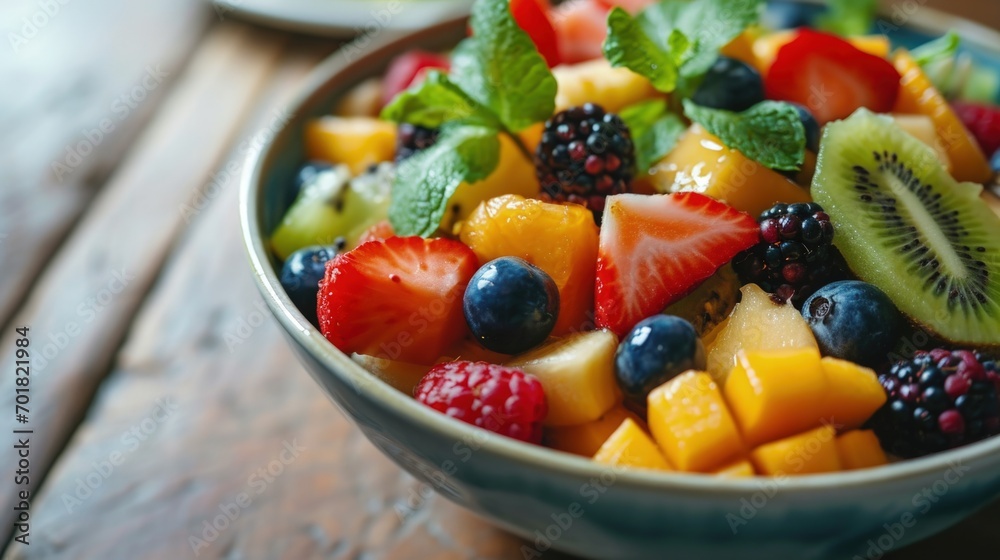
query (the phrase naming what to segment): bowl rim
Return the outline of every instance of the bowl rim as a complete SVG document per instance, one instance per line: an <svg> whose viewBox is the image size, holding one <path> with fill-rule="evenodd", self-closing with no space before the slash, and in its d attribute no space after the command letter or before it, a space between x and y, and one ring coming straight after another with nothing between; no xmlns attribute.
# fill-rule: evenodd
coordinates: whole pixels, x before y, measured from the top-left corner
<svg viewBox="0 0 1000 560"><path fill-rule="evenodd" d="M286 332L328 370L392 410L406 421L456 441L476 440L482 449L539 469L583 479L599 477L609 468L584 457L522 442L483 430L437 413L379 379L332 345L297 309L280 286L277 272L272 266L259 219L261 215L260 196L263 190L263 172L281 131L253 147L249 154L241 178L239 204L242 235L255 281L273 314ZM886 482L941 474L956 466L1000 454L1000 435L974 444L924 457L906 460L879 467L833 473L783 477L780 493L789 495L871 486ZM320 95L325 87L354 66L401 52L403 47L426 42L465 24L463 15L411 33L383 36L368 44L366 53L353 61L334 53L314 69L288 107L295 116L283 125L284 130L301 118L304 109L313 108L324 100ZM692 492L732 497L760 491L762 482L772 477L726 478L703 474L630 469L616 472L616 485L663 492ZM938 34L957 28L966 40L1000 57L1000 32L966 19L923 7L901 26ZM800 3L817 4L823 0L799 0Z"/></svg>

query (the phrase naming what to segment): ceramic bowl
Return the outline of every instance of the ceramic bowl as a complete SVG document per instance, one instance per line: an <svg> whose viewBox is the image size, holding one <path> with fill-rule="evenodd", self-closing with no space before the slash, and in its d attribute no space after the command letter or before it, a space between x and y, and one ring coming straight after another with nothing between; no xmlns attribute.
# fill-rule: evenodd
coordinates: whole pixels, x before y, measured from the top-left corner
<svg viewBox="0 0 1000 560"><path fill-rule="evenodd" d="M531 559L551 548L586 557L612 559L671 558L875 558L953 525L1000 495L1000 437L941 454L862 471L781 479L724 480L708 476L647 472L623 472L574 456L498 436L440 415L377 379L333 346L297 310L282 289L265 241L287 207L287 190L297 166L303 161L302 128L309 119L329 112L337 97L363 79L380 74L392 56L413 48L448 49L466 33L465 21L458 19L398 38L375 39L354 59L337 53L317 69L293 108L294 115L276 137L252 155L242 185L241 210L243 231L255 280L292 347L317 383L383 453L441 494L526 540L521 556ZM950 28L958 28L980 59L1000 60L1000 34L922 7L892 37L903 44L917 44Z"/></svg>

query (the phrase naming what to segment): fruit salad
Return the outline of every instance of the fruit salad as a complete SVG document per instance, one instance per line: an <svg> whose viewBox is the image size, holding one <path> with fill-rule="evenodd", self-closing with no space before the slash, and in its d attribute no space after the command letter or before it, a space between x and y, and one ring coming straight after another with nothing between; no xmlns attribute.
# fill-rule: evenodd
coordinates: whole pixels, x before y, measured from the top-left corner
<svg viewBox="0 0 1000 560"><path fill-rule="evenodd" d="M571 0L552 7L546 0L476 0L465 39L449 52L407 51L391 61L386 72L346 93L331 114L309 122L304 139L306 161L289 185L289 209L269 240L290 299L333 345L387 383L435 411L497 434L617 467L732 477L805 475L875 467L962 446L1000 433L1000 219L988 190L1000 166L999 78L968 60L955 33L910 50L893 46L891 36L870 33L873 23L836 1L815 28L771 29L762 0Z"/></svg>

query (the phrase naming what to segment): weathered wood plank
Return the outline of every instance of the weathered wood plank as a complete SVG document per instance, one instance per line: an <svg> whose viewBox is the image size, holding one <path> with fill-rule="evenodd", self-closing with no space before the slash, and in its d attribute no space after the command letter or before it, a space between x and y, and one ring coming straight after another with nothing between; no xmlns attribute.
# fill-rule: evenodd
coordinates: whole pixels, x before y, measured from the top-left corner
<svg viewBox="0 0 1000 560"><path fill-rule="evenodd" d="M101 0L86 2L42 2L18 0L1 3L0 10L4 40L0 62L0 173L0 325L4 324L32 287L35 278L112 169L117 165L176 77L212 17L202 0L151 0L140 2Z"/></svg>
<svg viewBox="0 0 1000 560"><path fill-rule="evenodd" d="M33 294L11 324L32 328L31 422L26 427L33 428L31 485L34 489L80 420L96 387L105 375L135 311L157 275L184 221L180 208L208 179L226 152L226 146L240 130L287 39L239 24L225 23L210 34L165 101L160 112L41 277L36 280ZM14 332L10 326L0 339L2 363L13 364ZM0 398L0 409L14 411L13 379L11 375ZM12 509L0 510L0 525L5 534L11 530ZM0 459L0 471L14 472L16 459L9 454ZM13 478L5 477L0 484L4 495L13 495ZM14 444L9 431L1 439L6 447Z"/></svg>

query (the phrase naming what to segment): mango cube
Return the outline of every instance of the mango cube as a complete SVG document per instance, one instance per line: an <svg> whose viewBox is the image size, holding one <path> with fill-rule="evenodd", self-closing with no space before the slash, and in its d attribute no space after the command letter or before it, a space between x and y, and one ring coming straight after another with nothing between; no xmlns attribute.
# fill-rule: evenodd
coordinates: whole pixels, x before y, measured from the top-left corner
<svg viewBox="0 0 1000 560"><path fill-rule="evenodd" d="M672 470L669 463L654 442L642 429L638 424L628 417L621 424L604 443L593 457L596 462L613 466L628 468L641 468L661 470Z"/></svg>
<svg viewBox="0 0 1000 560"><path fill-rule="evenodd" d="M779 202L791 203L812 201L808 192L788 178L747 158L738 151L728 148L716 137L710 134L698 125L693 125L681 138L674 149L650 170L651 180L657 191L662 193L685 192L698 192L725 202L737 209L755 216Z"/></svg>
<svg viewBox="0 0 1000 560"><path fill-rule="evenodd" d="M546 428L544 438L546 446L566 452L588 457L592 457L626 419L631 419L642 427L645 423L636 415L622 406L617 405L596 420L575 426L553 427Z"/></svg>
<svg viewBox="0 0 1000 560"><path fill-rule="evenodd" d="M840 430L856 429L862 426L887 400L885 392L873 370L842 360L826 357L821 360L821 366L827 381L828 390L823 419L834 424Z"/></svg>
<svg viewBox="0 0 1000 560"><path fill-rule="evenodd" d="M339 117L327 116L308 122L305 131L305 151L308 159L346 164L354 175L359 175L372 164L394 160L396 137L396 127L393 123L370 117Z"/></svg>
<svg viewBox="0 0 1000 560"><path fill-rule="evenodd" d="M743 459L715 471L714 474L724 478L739 478L752 477L756 474L753 466L751 462L745 459Z"/></svg>
<svg viewBox="0 0 1000 560"><path fill-rule="evenodd" d="M822 368L818 350L809 348L763 352L738 352L736 365L731 372L724 387L725 396L745 440L752 447L784 438L820 426L822 417L827 408L828 384Z"/></svg>
<svg viewBox="0 0 1000 560"><path fill-rule="evenodd" d="M812 430L758 447L751 452L751 461L759 474L774 476L788 476L834 472L842 470L836 442L834 427L823 426Z"/></svg>
<svg viewBox="0 0 1000 560"><path fill-rule="evenodd" d="M648 396L648 422L654 438L672 464L679 470L692 472L711 472L744 455L745 449L738 430L719 388L708 373L689 371L654 389Z"/></svg>
<svg viewBox="0 0 1000 560"><path fill-rule="evenodd" d="M889 462L874 432L870 430L852 430L836 438L836 445L840 460L844 470L852 470L884 465Z"/></svg>
<svg viewBox="0 0 1000 560"><path fill-rule="evenodd" d="M595 421L622 399L615 380L614 367L614 356L618 346L618 339L611 331L599 330L576 334L551 343L516 358L507 364L536 376L543 386L548 404L548 413L544 423L548 426L571 426Z"/></svg>

